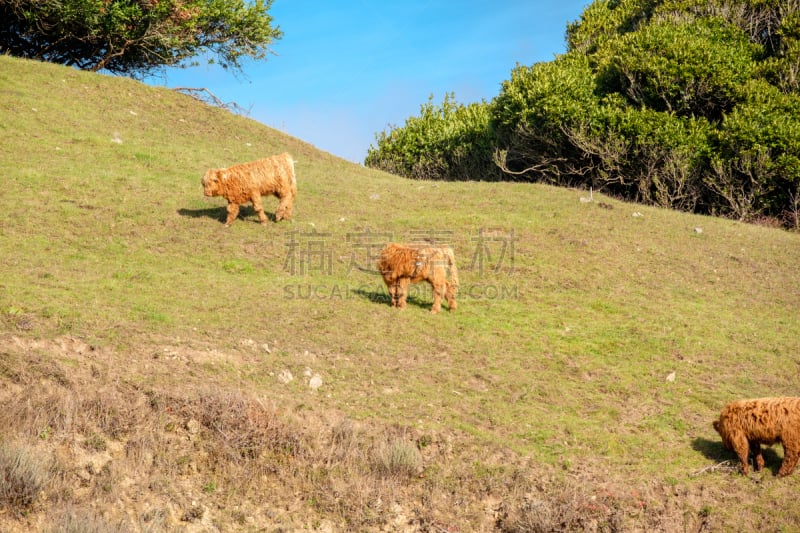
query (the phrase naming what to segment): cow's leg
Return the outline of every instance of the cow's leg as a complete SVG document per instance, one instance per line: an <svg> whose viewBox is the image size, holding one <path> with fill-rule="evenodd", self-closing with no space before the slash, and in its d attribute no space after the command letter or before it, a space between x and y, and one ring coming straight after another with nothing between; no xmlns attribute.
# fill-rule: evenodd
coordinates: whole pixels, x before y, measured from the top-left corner
<svg viewBox="0 0 800 533"><path fill-rule="evenodd" d="M397 307L401 309L405 308L407 303L408 288L410 284L410 278L401 278L397 280Z"/></svg>
<svg viewBox="0 0 800 533"><path fill-rule="evenodd" d="M450 312L455 311L457 307L457 304L455 298L455 290L453 286L449 282L445 282L446 284L445 296L447 300Z"/></svg>
<svg viewBox="0 0 800 533"><path fill-rule="evenodd" d="M264 211L262 200L260 193L254 192L251 197L251 201L254 208L257 214L262 225L267 225L268 219Z"/></svg>
<svg viewBox="0 0 800 533"><path fill-rule="evenodd" d="M278 207L276 211L276 221L285 220L290 219L292 212L293 203L293 199L291 195L286 195L282 196L278 196L280 202Z"/></svg>
<svg viewBox="0 0 800 533"><path fill-rule="evenodd" d="M789 439L789 442L783 441L784 453L784 458L778 473L779 477L789 476L795 468L800 458L800 451L798 448L799 443Z"/></svg>
<svg viewBox="0 0 800 533"><path fill-rule="evenodd" d="M237 217L239 213L239 205L234 202L230 202L227 206L227 216L225 224L226 227L230 226Z"/></svg>
<svg viewBox="0 0 800 533"><path fill-rule="evenodd" d="M764 466L764 462L761 445L759 441L749 441L750 453L753 455L755 463L755 468L757 472L762 471Z"/></svg>
<svg viewBox="0 0 800 533"><path fill-rule="evenodd" d="M390 297L390 304L393 308L397 306L397 301L398 285L396 281L386 281L387 287Z"/></svg>
<svg viewBox="0 0 800 533"><path fill-rule="evenodd" d="M741 471L744 476L748 475L749 467L749 453L750 449L748 440L743 435L739 435L732 440L731 445L734 451L737 455L741 464Z"/></svg>
<svg viewBox="0 0 800 533"><path fill-rule="evenodd" d="M435 314L440 312L441 308L441 302L444 291L444 285L435 285L431 283L433 290L433 296L434 300L431 312Z"/></svg>

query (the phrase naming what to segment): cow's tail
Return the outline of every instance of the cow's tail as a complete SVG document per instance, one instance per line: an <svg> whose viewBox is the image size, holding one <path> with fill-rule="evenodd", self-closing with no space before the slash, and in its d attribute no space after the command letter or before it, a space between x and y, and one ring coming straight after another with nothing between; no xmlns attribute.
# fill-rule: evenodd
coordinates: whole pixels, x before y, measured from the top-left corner
<svg viewBox="0 0 800 533"><path fill-rule="evenodd" d="M290 171L291 177L291 190L292 196L294 199L297 195L297 184L295 168L295 162L291 155L287 153L287 157L291 172Z"/></svg>
<svg viewBox="0 0 800 533"><path fill-rule="evenodd" d="M448 265L450 272L450 284L455 292L457 292L459 286L459 282L458 271L455 260L454 253L453 249L448 246L443 249L447 258Z"/></svg>

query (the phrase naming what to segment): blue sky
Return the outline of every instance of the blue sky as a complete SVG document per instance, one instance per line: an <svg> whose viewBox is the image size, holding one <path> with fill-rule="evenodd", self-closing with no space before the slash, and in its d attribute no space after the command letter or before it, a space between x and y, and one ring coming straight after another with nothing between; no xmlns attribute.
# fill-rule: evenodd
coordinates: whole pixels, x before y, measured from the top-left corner
<svg viewBox="0 0 800 533"><path fill-rule="evenodd" d="M566 0L551 2L533 0L463 1L409 0L401 3L372 0L343 0L335 3L306 0L275 0L270 13L285 35L271 47L275 54L260 62L245 62L242 74L237 75L214 66L205 65L183 69L168 69L164 75L147 81L156 85L206 88L224 102L234 102L248 111L251 118L301 139L321 149L354 162L362 162L370 145L375 143L375 134L418 114L420 106L432 95L439 104L446 93L454 92L457 101L465 103L492 99L517 63L528 65L549 60L564 52L566 23L577 20L589 0Z"/></svg>

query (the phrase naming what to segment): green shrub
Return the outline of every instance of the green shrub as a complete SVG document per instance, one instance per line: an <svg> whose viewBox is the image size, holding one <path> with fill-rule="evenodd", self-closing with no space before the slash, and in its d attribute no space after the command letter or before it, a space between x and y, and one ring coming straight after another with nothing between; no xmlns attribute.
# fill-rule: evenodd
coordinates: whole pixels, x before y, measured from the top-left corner
<svg viewBox="0 0 800 533"><path fill-rule="evenodd" d="M420 116L408 118L404 126L378 134L378 148L371 148L366 164L405 176L438 179L514 179L596 189L626 199L682 210L749 220L772 218L796 228L800 221L800 7L772 0L755 3L738 0L706 3L698 0L598 0L587 7L579 20L567 26L568 52L552 61L514 68L497 97L487 104L458 105L449 94L441 105L422 105Z"/></svg>
<svg viewBox="0 0 800 533"><path fill-rule="evenodd" d="M486 180L499 178L499 171L492 163L493 138L489 130L489 111L486 102L463 105L456 102L454 94L447 94L440 105L434 105L432 95L427 103L421 106L419 116L407 119L403 127L393 127L376 135L377 146L370 146L364 165L408 177L420 179L461 180Z"/></svg>

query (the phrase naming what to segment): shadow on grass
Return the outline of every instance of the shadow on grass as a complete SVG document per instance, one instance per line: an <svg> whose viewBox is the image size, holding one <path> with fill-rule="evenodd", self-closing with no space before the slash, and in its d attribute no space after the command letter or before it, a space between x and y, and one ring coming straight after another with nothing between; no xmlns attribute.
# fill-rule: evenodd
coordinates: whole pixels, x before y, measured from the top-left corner
<svg viewBox="0 0 800 533"><path fill-rule="evenodd" d="M391 299L388 293L383 291L362 289L357 289L352 292L357 295L374 303L390 306L391 302ZM432 307L432 302L411 294L407 297L407 304L430 310Z"/></svg>
<svg viewBox="0 0 800 533"><path fill-rule="evenodd" d="M715 463L719 463L728 460L738 468L739 464L738 458L734 452L725 448L724 444L719 440L710 440L702 438L696 438L692 443L692 448L701 453L707 458ZM774 448L762 446L762 454L765 464L765 470L771 470L773 475L777 475L777 473L780 468L782 459ZM754 458L751 453L748 459L752 471L755 471L755 465Z"/></svg>
<svg viewBox="0 0 800 533"><path fill-rule="evenodd" d="M371 302L380 304L389 305L391 301L388 293L376 290L370 290L358 288L352 292L362 298L369 300Z"/></svg>
<svg viewBox="0 0 800 533"><path fill-rule="evenodd" d="M192 209L182 208L177 211L179 215L191 218L210 218L218 221L224 224L227 217L227 212L225 207L213 207L215 208ZM244 219L255 218L254 223L260 223L257 214L252 206L241 206L236 220L248 222ZM270 222L276 222L275 213L265 212Z"/></svg>
<svg viewBox="0 0 800 533"><path fill-rule="evenodd" d="M731 451L727 450L721 440L710 440L702 438L696 438L692 443L692 449L701 453L707 458L718 463L730 459L737 460L736 455Z"/></svg>

